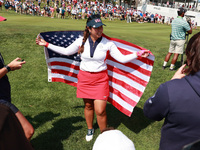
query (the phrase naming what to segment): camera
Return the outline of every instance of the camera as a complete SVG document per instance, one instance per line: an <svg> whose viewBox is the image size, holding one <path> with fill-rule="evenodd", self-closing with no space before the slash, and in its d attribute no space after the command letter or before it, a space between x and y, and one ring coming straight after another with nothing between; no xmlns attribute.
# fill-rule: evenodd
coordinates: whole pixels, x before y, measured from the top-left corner
<svg viewBox="0 0 200 150"><path fill-rule="evenodd" d="M186 17L186 20L191 27L191 18L190 17Z"/></svg>

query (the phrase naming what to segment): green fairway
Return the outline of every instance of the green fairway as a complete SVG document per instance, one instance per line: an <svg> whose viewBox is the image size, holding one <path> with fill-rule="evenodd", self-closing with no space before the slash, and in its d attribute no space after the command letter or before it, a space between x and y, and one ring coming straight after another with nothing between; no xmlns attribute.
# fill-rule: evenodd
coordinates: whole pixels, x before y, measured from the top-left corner
<svg viewBox="0 0 200 150"><path fill-rule="evenodd" d="M86 123L84 117L84 107L82 99L76 98L76 88L63 83L49 83L47 79L47 68L43 48L35 44L35 39L40 32L51 31L78 30L84 30L86 20L59 19L26 15L20 15L13 12L8 12L4 11L0 11L0 15L8 19L4 22L0 22L0 51L4 58L6 64L17 57L23 58L26 62L22 69L8 73L9 78L12 90L12 101L32 124L35 129L35 133L31 141L35 150L91 150L95 140L100 133L98 126L95 118L95 130L94 139L90 142L85 142L85 137L87 129ZM105 25L104 29L104 33L109 36L125 40L150 50L155 56L155 61L153 70L150 81L141 99L135 108L131 117L127 117L110 104L107 105L108 125L120 130L133 141L137 150L156 150L159 148L160 132L163 121L157 122L147 119L143 114L143 106L145 101L152 96L160 84L171 79L175 72L169 71L169 67L162 71L162 66L164 58L168 51L170 41L169 36L171 31L171 27L166 25L145 23L141 24L137 23L126 23L126 21L114 21L102 20ZM180 56L175 66L180 67ZM195 29L190 37L200 31Z"/></svg>

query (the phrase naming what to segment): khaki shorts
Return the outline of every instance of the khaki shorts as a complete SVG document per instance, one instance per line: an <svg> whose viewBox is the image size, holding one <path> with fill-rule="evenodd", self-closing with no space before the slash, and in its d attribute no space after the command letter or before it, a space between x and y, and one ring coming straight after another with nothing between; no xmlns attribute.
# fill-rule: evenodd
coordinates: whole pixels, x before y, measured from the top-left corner
<svg viewBox="0 0 200 150"><path fill-rule="evenodd" d="M171 40L170 43L169 52L172 53L183 54L184 47L185 41L186 40Z"/></svg>

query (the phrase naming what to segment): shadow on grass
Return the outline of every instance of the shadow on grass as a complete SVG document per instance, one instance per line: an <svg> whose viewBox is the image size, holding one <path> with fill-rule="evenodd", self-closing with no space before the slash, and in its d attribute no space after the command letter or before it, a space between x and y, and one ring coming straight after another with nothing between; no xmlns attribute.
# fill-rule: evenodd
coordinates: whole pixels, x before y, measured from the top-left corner
<svg viewBox="0 0 200 150"><path fill-rule="evenodd" d="M174 68L174 71L176 71L182 66L182 62L181 61L177 61ZM167 64L165 69L168 70L169 70L171 62L170 60L168 63L168 66ZM184 59L184 61L185 61L185 60Z"/></svg>
<svg viewBox="0 0 200 150"><path fill-rule="evenodd" d="M35 130L36 129L43 124L54 119L56 117L60 115L60 113L55 114L51 112L43 112L33 118L29 117L31 116L26 116L26 117L33 126Z"/></svg>
<svg viewBox="0 0 200 150"><path fill-rule="evenodd" d="M136 133L138 133L143 129L147 127L149 125L155 121L149 119L145 117L143 113L143 109L136 107L135 107L131 117L129 117L125 115L113 106L112 104L108 103L107 104L107 109L106 107L108 121L108 125L111 127L117 128L121 123L123 124L132 131ZM94 121L94 129L95 129L99 128L97 123L95 119ZM78 107L73 107L76 108L84 108L84 106L76 106Z"/></svg>
<svg viewBox="0 0 200 150"><path fill-rule="evenodd" d="M155 121L150 120L144 116L143 111L141 108L135 107L131 117L129 117L125 115L118 110L113 106L110 104L108 104L107 107L108 125L113 127L116 128L122 123L123 124L132 131L136 133L138 133L143 129L147 127L149 125Z"/></svg>
<svg viewBox="0 0 200 150"><path fill-rule="evenodd" d="M77 116L78 117L73 117L62 119L59 120L52 124L52 128L47 131L43 133L42 133L32 140L31 141L32 144L35 150L62 150L63 148L63 146L62 141L66 139L71 135L77 130L79 130L83 127L82 126L78 126L74 127L73 124L82 121L84 121L84 118ZM40 115L33 118L34 122L37 122L36 126L34 126L35 129L43 124L48 121L53 119L54 117L58 116L58 114L54 114L50 112L45 113L48 114L50 114L51 117L47 118L48 119L42 118L45 120L43 120L38 116L43 116L44 113L41 113ZM36 121L40 121L41 119L41 123Z"/></svg>
<svg viewBox="0 0 200 150"><path fill-rule="evenodd" d="M94 123L93 127L95 130L99 128L98 123L97 125L97 121L98 120L94 119ZM83 109L84 111L84 105L82 105L73 107L75 109ZM84 113L84 112L83 111L83 113ZM95 113L95 115L96 115L96 114ZM84 117L84 119L85 119L85 118Z"/></svg>

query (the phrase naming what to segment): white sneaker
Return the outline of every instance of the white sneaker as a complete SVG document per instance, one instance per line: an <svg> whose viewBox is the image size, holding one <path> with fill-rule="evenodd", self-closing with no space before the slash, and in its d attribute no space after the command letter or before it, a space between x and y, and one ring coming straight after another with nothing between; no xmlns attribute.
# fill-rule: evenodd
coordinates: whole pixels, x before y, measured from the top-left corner
<svg viewBox="0 0 200 150"><path fill-rule="evenodd" d="M88 129L86 137L86 141L88 142L92 140L93 139L94 129Z"/></svg>

